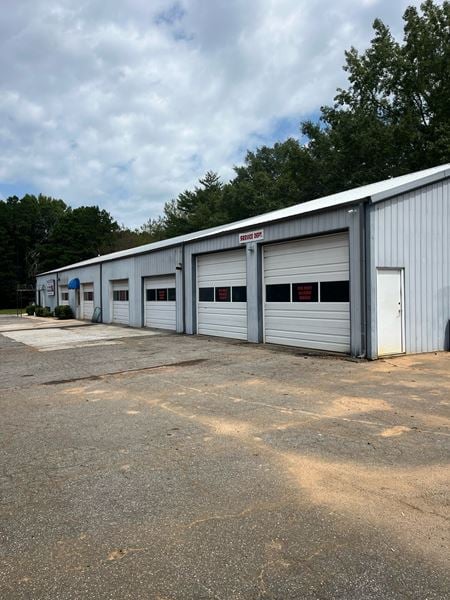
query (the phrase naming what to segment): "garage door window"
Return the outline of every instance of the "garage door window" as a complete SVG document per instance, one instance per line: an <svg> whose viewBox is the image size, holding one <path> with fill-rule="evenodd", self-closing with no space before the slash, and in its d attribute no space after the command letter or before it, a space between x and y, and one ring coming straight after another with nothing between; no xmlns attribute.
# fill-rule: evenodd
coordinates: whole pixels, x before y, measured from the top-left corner
<svg viewBox="0 0 450 600"><path fill-rule="evenodd" d="M291 284L273 284L271 285L266 285L266 302L291 302Z"/></svg>
<svg viewBox="0 0 450 600"><path fill-rule="evenodd" d="M199 288L199 302L247 302L246 286L221 286L217 287Z"/></svg>
<svg viewBox="0 0 450 600"><path fill-rule="evenodd" d="M329 282L321 282L320 287L320 298L321 302L349 302L349 281L331 281Z"/></svg>
<svg viewBox="0 0 450 600"><path fill-rule="evenodd" d="M61 300L64 301L68 301L69 299L69 293L67 292L61 292Z"/></svg>
<svg viewBox="0 0 450 600"><path fill-rule="evenodd" d="M323 282L314 282L286 284L280 284L266 285L266 302L295 302L314 302L347 303L350 301L349 296L349 281L327 281Z"/></svg>
<svg viewBox="0 0 450 600"><path fill-rule="evenodd" d="M214 300L214 289L213 287L210 287L206 288L199 288L199 300L202 302L213 302Z"/></svg>
<svg viewBox="0 0 450 600"><path fill-rule="evenodd" d="M113 293L113 300L116 301L121 301L121 302L130 300L129 299L129 294L128 290L114 290Z"/></svg>
<svg viewBox="0 0 450 600"><path fill-rule="evenodd" d="M318 282L309 282L307 283L296 283L292 284L292 302L318 302Z"/></svg>
<svg viewBox="0 0 450 600"><path fill-rule="evenodd" d="M93 300L93 292L91 291L85 291L83 294L83 300L86 301L92 302Z"/></svg>
<svg viewBox="0 0 450 600"><path fill-rule="evenodd" d="M246 286L233 286L232 289L232 301L235 302L246 302L247 300Z"/></svg>
<svg viewBox="0 0 450 600"><path fill-rule="evenodd" d="M157 289L146 289L146 301L149 302L157 301L159 302L172 301L176 301L176 288L159 288Z"/></svg>
<svg viewBox="0 0 450 600"><path fill-rule="evenodd" d="M215 298L216 302L230 302L231 300L231 288L229 287L216 287L215 290Z"/></svg>

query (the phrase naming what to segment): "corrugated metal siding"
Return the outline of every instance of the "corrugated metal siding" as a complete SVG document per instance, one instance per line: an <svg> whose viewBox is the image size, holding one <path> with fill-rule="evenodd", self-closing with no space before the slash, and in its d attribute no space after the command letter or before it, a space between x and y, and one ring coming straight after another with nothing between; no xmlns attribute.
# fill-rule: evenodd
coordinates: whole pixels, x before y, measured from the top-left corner
<svg viewBox="0 0 450 600"><path fill-rule="evenodd" d="M93 283L94 289L94 294L95 306L100 306L100 265L96 264L91 266L74 269L69 271L65 271L61 273L56 272L50 276L42 276L37 278L37 285L38 287L46 284L47 279L57 279L58 286L66 286L71 279L78 278L81 284L86 283ZM69 304L76 316L81 317L80 310L79 306L77 315L76 296L76 290L69 290ZM48 297L45 291L44 298L44 305L49 306L54 309L60 299L59 295L52 297Z"/></svg>
<svg viewBox="0 0 450 600"><path fill-rule="evenodd" d="M164 275L176 275L177 298L181 299L177 303L177 331L183 331L183 305L182 282L182 270L176 270L176 266L182 264L182 247L175 247L145 255L133 256L121 260L74 269L39 277L37 279L37 285L45 285L48 279L58 279L60 285L66 285L72 278L79 278L81 284L93 282L95 306L100 306L100 296L102 295L103 313L103 321L107 323L112 321L111 282L116 280L129 279L129 299L130 325L137 327L143 326L144 317L143 312L143 278L147 276ZM69 290L69 302L75 314L76 306L76 297L75 290ZM53 309L56 305L56 295L55 298L44 296L45 304ZM100 292L100 272L102 268L102 294Z"/></svg>
<svg viewBox="0 0 450 600"><path fill-rule="evenodd" d="M359 216L360 207L349 208L345 207L330 211L319 213L264 226L264 243L272 242L348 230L349 234L351 298L350 308L351 320L351 353L357 356L362 350L361 316L362 304L361 281L361 236ZM199 254L241 247L238 242L238 232L185 245L185 303L186 333L193 333L197 332L196 315L196 295L195 288L196 274L195 257ZM247 247L247 293L248 315L248 340L255 342L261 341L262 329L261 311L262 313L260 270L260 244L256 245L252 244ZM252 246L255 251L251 252Z"/></svg>
<svg viewBox="0 0 450 600"><path fill-rule="evenodd" d="M105 322L112 322L110 295L111 291L110 281L121 279L129 279L129 313L130 325L136 327L142 327L144 323L143 304L143 278L150 276L165 275L176 275L177 297L181 299L177 304L177 331L182 330L182 316L178 305L182 305L182 286L181 271L176 271L177 264L182 262L182 248L171 248L149 254L131 257L103 264L103 292L104 318Z"/></svg>
<svg viewBox="0 0 450 600"><path fill-rule="evenodd" d="M449 180L445 180L379 203L371 207L371 293L376 299L376 275L375 271L377 267L403 267L405 271L405 297L406 353L414 353L441 350L445 349L447 324L450 317L450 189ZM376 305L374 301L372 308L371 322L372 343L371 348L372 357L376 357L377 340Z"/></svg>

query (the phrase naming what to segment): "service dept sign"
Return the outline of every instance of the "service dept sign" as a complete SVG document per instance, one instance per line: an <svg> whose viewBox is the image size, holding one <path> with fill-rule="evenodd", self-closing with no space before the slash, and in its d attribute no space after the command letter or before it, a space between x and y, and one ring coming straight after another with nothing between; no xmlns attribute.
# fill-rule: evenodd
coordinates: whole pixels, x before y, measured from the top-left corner
<svg viewBox="0 0 450 600"><path fill-rule="evenodd" d="M52 280L47 280L46 284L47 294L49 296L54 296L55 294L55 280L51 279Z"/></svg>
<svg viewBox="0 0 450 600"><path fill-rule="evenodd" d="M242 244L252 242L259 241L264 239L264 229L259 229L261 230L257 230L249 232L239 234L239 243Z"/></svg>

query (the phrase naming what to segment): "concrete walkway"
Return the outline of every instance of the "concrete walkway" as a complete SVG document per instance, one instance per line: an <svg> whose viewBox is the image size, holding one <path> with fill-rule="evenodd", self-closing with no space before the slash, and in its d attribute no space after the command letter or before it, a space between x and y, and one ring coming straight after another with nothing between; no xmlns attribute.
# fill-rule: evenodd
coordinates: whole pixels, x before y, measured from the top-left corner
<svg viewBox="0 0 450 600"><path fill-rule="evenodd" d="M160 335L165 333L156 330L142 329L134 329L117 325L101 324L94 324L89 322L72 319L60 320L50 318L28 317L17 318L8 316L0 321L0 333L13 340L30 346L40 351L53 351L71 348L99 345L115 345L120 344L123 338Z"/></svg>

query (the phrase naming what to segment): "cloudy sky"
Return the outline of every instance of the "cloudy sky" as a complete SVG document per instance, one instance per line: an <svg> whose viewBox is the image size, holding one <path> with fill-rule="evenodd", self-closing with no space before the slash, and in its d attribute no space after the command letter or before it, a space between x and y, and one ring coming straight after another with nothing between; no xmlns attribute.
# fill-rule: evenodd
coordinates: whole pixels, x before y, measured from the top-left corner
<svg viewBox="0 0 450 600"><path fill-rule="evenodd" d="M96 204L110 211L119 222L134 227L159 214L165 201L192 185L209 169L219 172L224 179L231 178L233 165L242 162L246 150L297 134L299 122L305 118L316 118L321 105L331 102L337 86L345 84L344 51L352 45L364 50L372 36L371 23L375 17L381 17L398 37L402 34L402 14L407 4L420 4L414 0L179 0L1 0L0 40L0 197L40 192L63 199L71 205Z"/></svg>

